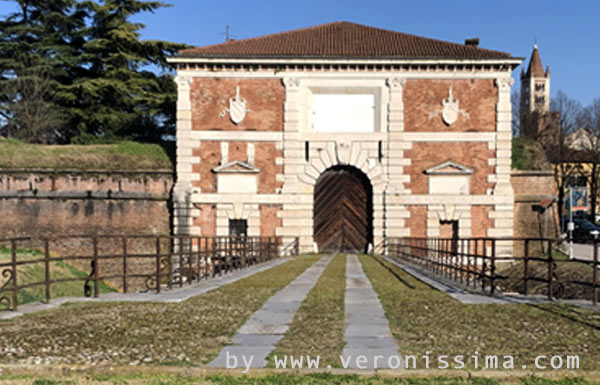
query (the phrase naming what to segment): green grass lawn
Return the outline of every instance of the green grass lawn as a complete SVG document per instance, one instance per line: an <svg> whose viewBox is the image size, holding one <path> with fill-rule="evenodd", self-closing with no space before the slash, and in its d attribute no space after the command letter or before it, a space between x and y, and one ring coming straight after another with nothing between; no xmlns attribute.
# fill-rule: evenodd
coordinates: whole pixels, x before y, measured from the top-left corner
<svg viewBox="0 0 600 385"><path fill-rule="evenodd" d="M579 377L569 377L558 379L549 379L537 377L505 378L497 380L474 376L464 377L412 377L364 376L353 374L344 375L324 373L304 374L279 373L274 374L251 376L211 375L202 376L169 374L126 375L112 374L68 375L59 377L45 376L0 376L0 385L109 385L143 385L147 384L156 385L185 385L190 384L209 385L216 384L239 385L341 385L499 385L503 384L518 385L592 385L597 383Z"/></svg>
<svg viewBox="0 0 600 385"><path fill-rule="evenodd" d="M320 365L325 368L328 364L334 367L340 367L340 358L344 345L343 335L344 335L345 314L344 310L346 258L346 254L338 254L331 261L313 288L309 293L298 310L289 329L267 360L270 366L274 366L273 358L276 354L280 358L284 355L320 356Z"/></svg>
<svg viewBox="0 0 600 385"><path fill-rule="evenodd" d="M147 144L127 141L114 144L98 145L44 145L23 143L14 139L0 138L0 168L11 169L31 168L52 169L99 170L112 170L116 169L128 171L145 170L172 169L172 165L170 160L163 148L156 144Z"/></svg>
<svg viewBox="0 0 600 385"><path fill-rule="evenodd" d="M150 303L116 303L72 304L56 309L27 315L8 321L0 322L0 363L94 363L198 365L209 362L231 339L236 330L270 297L288 284L321 257L320 256L296 257L291 261L178 304Z"/></svg>
<svg viewBox="0 0 600 385"><path fill-rule="evenodd" d="M42 284L18 290L18 305L34 302L45 301L45 266L44 262L38 262L25 265L19 265L17 268L18 285L20 286L38 283ZM89 272L85 272L64 261L53 261L49 263L50 271L50 279L53 280L71 278L80 278L84 279L88 276ZM51 284L50 289L51 298L68 297L84 297L84 280L76 280L78 281L61 282ZM17 249L17 261L34 261L43 259L44 253L38 250ZM0 264L10 263L11 259L10 249L4 246L0 246ZM115 292L116 290L100 280L99 285L100 293L104 293ZM8 278L0 275L0 288ZM0 296L12 296L12 292L3 292ZM0 267L0 274L9 266ZM7 288L11 288L10 283Z"/></svg>
<svg viewBox="0 0 600 385"><path fill-rule="evenodd" d="M580 309L565 305L468 305L460 303L443 293L432 289L388 262L383 263L414 288L408 287L382 266L373 257L360 256L363 267L379 296L389 320L392 333L398 342L399 350L403 355L412 354L420 356L429 351L433 363L441 355L470 357L478 351L479 355L513 355L519 370L523 364L532 369L534 359L539 355L579 355L581 370L600 370L600 313ZM417 362L422 368L424 360Z"/></svg>

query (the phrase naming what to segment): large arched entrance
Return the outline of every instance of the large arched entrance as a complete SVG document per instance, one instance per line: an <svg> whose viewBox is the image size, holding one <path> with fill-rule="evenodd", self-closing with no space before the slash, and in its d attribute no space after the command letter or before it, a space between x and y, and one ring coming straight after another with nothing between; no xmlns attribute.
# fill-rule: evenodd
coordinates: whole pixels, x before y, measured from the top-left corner
<svg viewBox="0 0 600 385"><path fill-rule="evenodd" d="M368 245L373 242L373 223L372 186L367 176L361 171L354 167L348 166L335 166L323 172L317 181L314 188L313 231L314 240L317 244L320 251L344 251L363 252L367 251Z"/></svg>

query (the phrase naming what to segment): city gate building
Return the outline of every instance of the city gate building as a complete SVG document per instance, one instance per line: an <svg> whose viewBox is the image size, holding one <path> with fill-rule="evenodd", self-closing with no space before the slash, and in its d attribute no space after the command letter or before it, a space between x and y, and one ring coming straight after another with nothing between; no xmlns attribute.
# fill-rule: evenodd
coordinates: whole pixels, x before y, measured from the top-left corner
<svg viewBox="0 0 600 385"><path fill-rule="evenodd" d="M340 21L309 28L183 50L169 61L177 66L177 181L174 189L176 233L203 236L242 234L250 236L282 236L284 245L299 237L300 251L380 248L387 237L513 237L514 195L511 185L511 72L523 61L507 53L480 48L476 38L457 44Z"/></svg>

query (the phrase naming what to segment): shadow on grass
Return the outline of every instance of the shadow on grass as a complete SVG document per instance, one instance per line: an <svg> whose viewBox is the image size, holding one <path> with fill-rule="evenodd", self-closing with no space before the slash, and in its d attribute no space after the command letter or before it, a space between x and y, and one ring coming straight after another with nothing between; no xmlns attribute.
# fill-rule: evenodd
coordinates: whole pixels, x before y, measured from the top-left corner
<svg viewBox="0 0 600 385"><path fill-rule="evenodd" d="M394 277L404 285L409 288L414 290L415 288L416 287L409 283L405 280L396 272L391 268L385 264L383 262L380 257L376 257L372 255L367 255L371 258L393 275Z"/></svg>
<svg viewBox="0 0 600 385"><path fill-rule="evenodd" d="M539 310L553 314L579 324L592 328L596 330L600 330L600 313L596 313L596 318L591 315L587 314L590 318L589 320L581 318L586 315L586 313L580 312L578 308L572 305L557 305L555 304L549 305L529 304L529 306L533 307Z"/></svg>

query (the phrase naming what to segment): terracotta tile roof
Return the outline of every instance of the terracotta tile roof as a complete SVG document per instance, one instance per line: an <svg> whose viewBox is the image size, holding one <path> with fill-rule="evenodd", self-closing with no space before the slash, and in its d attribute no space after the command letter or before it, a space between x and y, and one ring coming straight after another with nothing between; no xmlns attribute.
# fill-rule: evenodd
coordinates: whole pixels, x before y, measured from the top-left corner
<svg viewBox="0 0 600 385"><path fill-rule="evenodd" d="M534 47L526 74L527 77L544 77L546 76L544 72L542 63L540 55L536 44ZM549 68L548 70L548 76L549 74Z"/></svg>
<svg viewBox="0 0 600 385"><path fill-rule="evenodd" d="M503 58L512 58L509 53L490 50L432 39L346 22L336 22L328 24L241 40L234 40L215 45L185 49L179 52L178 57L242 58L406 58L486 59Z"/></svg>

